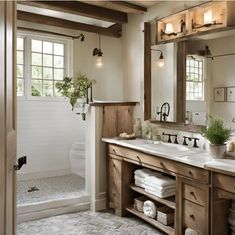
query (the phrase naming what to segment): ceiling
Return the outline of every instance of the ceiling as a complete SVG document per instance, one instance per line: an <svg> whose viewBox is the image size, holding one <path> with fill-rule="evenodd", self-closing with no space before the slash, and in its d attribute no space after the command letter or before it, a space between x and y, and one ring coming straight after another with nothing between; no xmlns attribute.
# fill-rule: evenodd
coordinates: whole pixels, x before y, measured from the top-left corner
<svg viewBox="0 0 235 235"><path fill-rule="evenodd" d="M103 1L39 1L19 0L17 6L17 19L34 23L44 24L52 26L67 28L69 29L85 31L113 37L121 37L122 25L128 22L128 14L143 14L147 12L147 8L157 3L157 1L107 1L109 0Z"/></svg>

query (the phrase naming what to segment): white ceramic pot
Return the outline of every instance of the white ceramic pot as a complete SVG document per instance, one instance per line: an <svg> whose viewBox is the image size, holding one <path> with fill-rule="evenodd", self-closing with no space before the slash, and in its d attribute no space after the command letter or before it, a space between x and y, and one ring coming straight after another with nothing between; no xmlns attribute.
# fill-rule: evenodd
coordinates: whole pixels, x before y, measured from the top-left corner
<svg viewBox="0 0 235 235"><path fill-rule="evenodd" d="M226 144L221 145L217 145L211 144L209 145L211 156L214 158L219 159L224 158L224 156L226 149Z"/></svg>

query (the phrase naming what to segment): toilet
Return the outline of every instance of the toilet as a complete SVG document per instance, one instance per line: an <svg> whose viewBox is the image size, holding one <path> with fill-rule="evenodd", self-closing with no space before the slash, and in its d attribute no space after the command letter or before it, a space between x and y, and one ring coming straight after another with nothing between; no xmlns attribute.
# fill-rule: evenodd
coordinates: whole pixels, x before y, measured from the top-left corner
<svg viewBox="0 0 235 235"><path fill-rule="evenodd" d="M71 149L69 153L70 162L70 166L71 172L81 176L84 177L85 177L85 143L81 142L76 142L72 144Z"/></svg>

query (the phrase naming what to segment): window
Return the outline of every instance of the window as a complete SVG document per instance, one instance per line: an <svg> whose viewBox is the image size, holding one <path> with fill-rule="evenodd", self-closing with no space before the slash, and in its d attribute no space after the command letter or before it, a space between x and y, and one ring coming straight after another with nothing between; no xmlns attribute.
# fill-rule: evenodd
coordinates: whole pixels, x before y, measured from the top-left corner
<svg viewBox="0 0 235 235"><path fill-rule="evenodd" d="M24 35L24 37L17 37L17 96L38 97L56 97L60 96L56 88L56 83L63 80L64 76L68 76L68 65L67 61L68 49L68 40L59 40L56 38L48 38L41 36Z"/></svg>
<svg viewBox="0 0 235 235"><path fill-rule="evenodd" d="M24 42L24 38L18 37L17 38L17 74L16 72L17 80L17 96L24 96L25 88L25 80L24 57L24 48L25 50Z"/></svg>
<svg viewBox="0 0 235 235"><path fill-rule="evenodd" d="M204 68L203 63L203 59L199 58L191 57L193 56L188 56L186 62L186 99L190 101L204 101L204 79L203 70Z"/></svg>

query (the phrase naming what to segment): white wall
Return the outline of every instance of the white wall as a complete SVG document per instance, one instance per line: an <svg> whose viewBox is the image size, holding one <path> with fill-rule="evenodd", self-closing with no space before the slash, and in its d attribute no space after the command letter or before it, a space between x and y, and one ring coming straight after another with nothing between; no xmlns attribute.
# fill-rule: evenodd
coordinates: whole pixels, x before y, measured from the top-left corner
<svg viewBox="0 0 235 235"><path fill-rule="evenodd" d="M144 111L143 100L144 85L143 87L144 80L144 41L143 24L144 22L151 21L157 18L161 18L168 15L175 13L200 3L199 1L174 1L170 2L162 1L153 6L149 8L147 14L137 15L128 15L128 24L123 26L123 52L124 74L123 86L124 96L125 100L136 100L140 102L140 105L135 115L143 118Z"/></svg>
<svg viewBox="0 0 235 235"><path fill-rule="evenodd" d="M161 107L164 102L168 102L170 105L170 110L169 117L167 117L167 121L171 121L176 122L175 108L176 102L175 104L176 98L175 100L176 94L175 90L176 76L176 49L174 43L170 43L165 45L160 45L152 47L152 48L160 50L163 52L165 66L161 68L156 64L157 59L159 58L160 52L156 51L152 51L151 56L152 54L152 59L151 63L152 69L151 68L152 96L152 118L156 117L156 106L159 112ZM157 120L160 120L160 116L157 114Z"/></svg>
<svg viewBox="0 0 235 235"><path fill-rule="evenodd" d="M18 127L17 140L17 157L24 155L28 155L28 165L23 167L19 173L32 173L41 172L41 175L46 175L47 173L56 174L66 172L70 169L69 156L69 151L72 144L77 141L81 142L85 142L85 122L81 121L81 117L72 112L68 101L55 102L24 100L18 99L18 108L17 123ZM31 27L43 30L48 29L53 32L56 32L78 36L82 32L86 37L84 43L74 39L73 54L73 72L75 76L78 71L86 74L91 79L95 79L97 82L93 89L94 93L94 99L105 100L122 100L122 82L123 78L122 69L122 60L121 39L106 37L101 37L101 48L104 54L104 66L101 70L94 67L94 58L92 55L93 49L98 46L98 36L95 34L83 32L63 29L36 24L32 24L27 22L19 21L18 25L24 27Z"/></svg>

